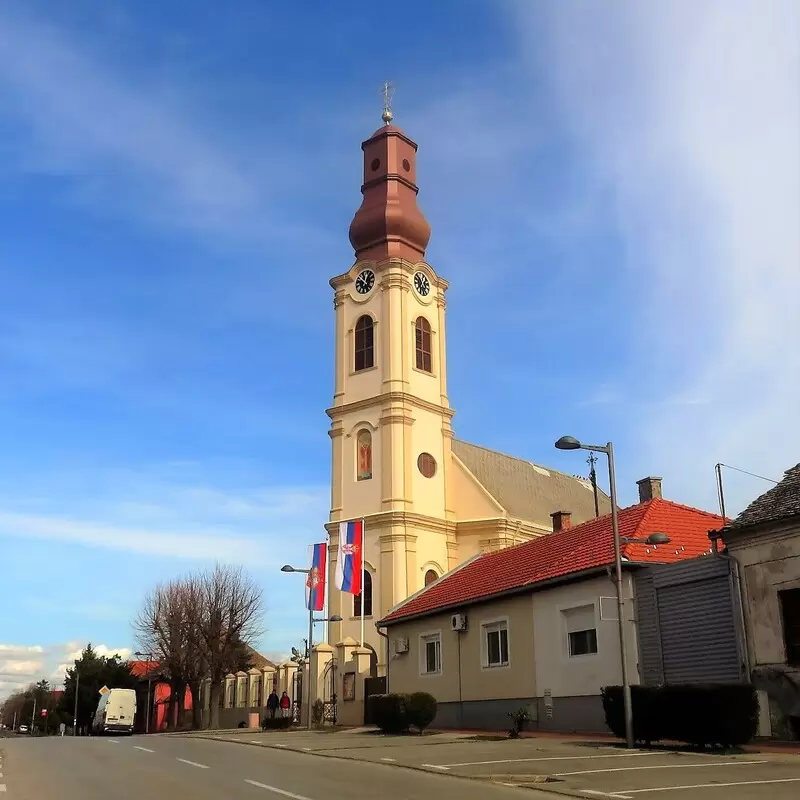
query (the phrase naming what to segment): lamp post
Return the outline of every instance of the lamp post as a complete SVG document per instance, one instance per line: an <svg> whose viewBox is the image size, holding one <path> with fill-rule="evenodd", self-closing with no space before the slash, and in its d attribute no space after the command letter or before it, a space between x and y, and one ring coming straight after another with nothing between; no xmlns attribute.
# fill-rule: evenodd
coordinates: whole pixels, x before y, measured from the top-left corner
<svg viewBox="0 0 800 800"><path fill-rule="evenodd" d="M311 706L312 700L310 660L313 647L313 624L320 622L342 622L342 617L338 615L333 615L329 617L319 618L314 617L313 610L309 609L308 632L308 672L307 681L308 685L307 694L308 699L307 718L307 728L312 731L312 723ZM308 575L312 571L309 569L296 568L288 564L281 566L281 571L285 573L298 573Z"/></svg>
<svg viewBox="0 0 800 800"><path fill-rule="evenodd" d="M621 548L621 543L647 543L655 545L669 543L669 537L663 533L653 533L645 539L621 538L619 532L613 443L609 442L605 445L588 445L570 436L563 436L554 443L558 450L581 450L604 453L607 457L608 463L612 527L615 563L615 579L618 615L618 619L626 740L627 748L635 747L633 720L633 713L630 681L628 673L626 634L624 616L623 583Z"/></svg>
<svg viewBox="0 0 800 800"><path fill-rule="evenodd" d="M141 658L147 658L148 676L146 708L145 733L149 735L150 708L151 686L152 670L150 669L154 656L152 652L145 653L137 651L133 654Z"/></svg>
<svg viewBox="0 0 800 800"><path fill-rule="evenodd" d="M80 679L80 675L79 671L76 666L75 672L75 676L76 680L75 687L74 713L73 720L73 736L77 736L77 723L78 703L79 683Z"/></svg>

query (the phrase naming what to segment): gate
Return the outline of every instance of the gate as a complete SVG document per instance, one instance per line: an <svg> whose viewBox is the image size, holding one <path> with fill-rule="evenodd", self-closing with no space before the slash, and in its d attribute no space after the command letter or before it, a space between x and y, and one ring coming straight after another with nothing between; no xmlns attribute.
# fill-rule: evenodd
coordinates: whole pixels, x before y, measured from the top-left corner
<svg viewBox="0 0 800 800"><path fill-rule="evenodd" d="M365 691L364 718L364 725L375 725L371 709L370 697L374 695L385 694L387 687L387 679L384 675L383 677L373 677L365 679Z"/></svg>

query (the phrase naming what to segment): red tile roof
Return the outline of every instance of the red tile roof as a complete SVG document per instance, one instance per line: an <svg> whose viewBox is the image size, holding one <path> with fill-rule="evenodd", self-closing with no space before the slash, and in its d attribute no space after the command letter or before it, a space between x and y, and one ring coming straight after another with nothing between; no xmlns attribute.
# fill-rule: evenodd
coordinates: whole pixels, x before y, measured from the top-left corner
<svg viewBox="0 0 800 800"><path fill-rule="evenodd" d="M408 617L426 615L432 612L471 603L478 600L595 568L603 567L614 562L613 538L610 513L561 532L546 535L519 545L479 556L449 573L397 607L384 618L383 622L392 623ZM672 539L668 545L622 544L622 557L633 562L671 563L699 556L710 551L708 531L721 527L724 521L720 516L658 498L620 510L618 514L621 537L644 538L655 532L664 532Z"/></svg>
<svg viewBox="0 0 800 800"><path fill-rule="evenodd" d="M161 664L157 661L148 661L134 660L128 662L130 667L131 673L134 677L141 678L146 678L148 674L156 670Z"/></svg>

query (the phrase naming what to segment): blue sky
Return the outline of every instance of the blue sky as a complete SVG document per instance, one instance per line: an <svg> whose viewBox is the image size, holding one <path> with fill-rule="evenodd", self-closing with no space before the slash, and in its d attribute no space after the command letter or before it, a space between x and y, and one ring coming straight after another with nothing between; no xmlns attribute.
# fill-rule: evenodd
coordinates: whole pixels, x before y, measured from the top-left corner
<svg viewBox="0 0 800 800"><path fill-rule="evenodd" d="M0 542L4 592L0 631L0 693L35 676L54 674L87 639L115 650L133 646L130 620L150 585L221 558L246 562L264 586L267 616L264 652L283 654L303 636L302 582L276 571L284 561L302 561L307 544L321 538L328 510L329 444L325 411L332 397L333 313L328 279L352 265L347 228L360 199L361 142L380 124L379 84L394 81L396 122L419 143L420 203L434 229L427 260L451 282L448 311L449 379L457 436L565 470L586 474L582 457L552 450L560 434L616 443L622 502L635 500L635 479L662 474L668 498L715 509L714 464L720 461L775 478L799 459L800 431L792 420L800 392L795 299L800 291L800 111L797 91L799 14L791 0L764 0L756 16L747 0L590 3L567 0L306 3L195 2L190 15L178 0L74 0L70 4L6 0L0 7ZM769 485L729 472L729 508L738 511Z"/></svg>

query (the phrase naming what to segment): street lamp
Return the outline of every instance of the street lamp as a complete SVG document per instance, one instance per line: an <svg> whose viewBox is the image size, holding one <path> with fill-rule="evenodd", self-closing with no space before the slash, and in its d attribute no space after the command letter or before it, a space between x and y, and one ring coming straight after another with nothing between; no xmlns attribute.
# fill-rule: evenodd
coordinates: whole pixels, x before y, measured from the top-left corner
<svg viewBox="0 0 800 800"><path fill-rule="evenodd" d="M609 476L612 527L615 561L615 579L617 598L620 650L622 674L626 743L628 748L635 747L631 690L628 672L626 634L624 618L623 588L621 546L622 540L619 531L613 444L609 442L605 445L588 445L571 436L563 436L555 442L555 447L560 450L583 450L603 453L607 456ZM624 543L647 543L655 545L669 543L669 537L663 533L654 533L642 540L625 538Z"/></svg>
<svg viewBox="0 0 800 800"><path fill-rule="evenodd" d="M137 651L133 654L141 658L147 657L148 677L148 683L146 707L146 728L145 733L149 734L150 708L151 686L151 680L152 676L150 667L152 663L154 656L152 652L145 653Z"/></svg>
<svg viewBox="0 0 800 800"><path fill-rule="evenodd" d="M310 661L313 645L313 627L314 623L323 622L342 622L342 617L338 615L333 615L323 618L318 618L314 617L313 610L309 609L308 636L308 664L307 677L308 689L307 728L312 731L312 723L311 704L312 700L311 687L311 674ZM296 568L288 564L281 566L281 572L286 573L291 573L310 574L311 569Z"/></svg>

